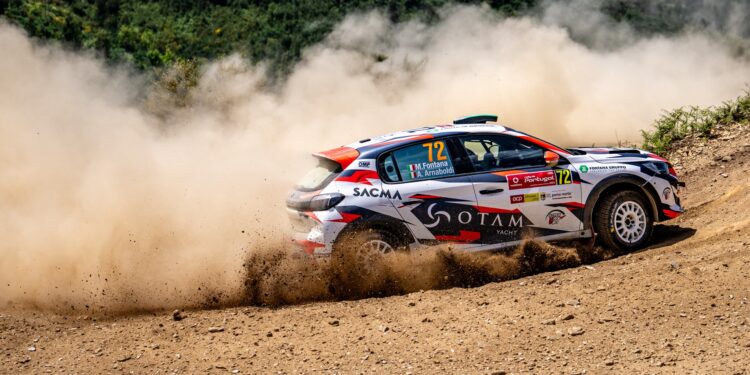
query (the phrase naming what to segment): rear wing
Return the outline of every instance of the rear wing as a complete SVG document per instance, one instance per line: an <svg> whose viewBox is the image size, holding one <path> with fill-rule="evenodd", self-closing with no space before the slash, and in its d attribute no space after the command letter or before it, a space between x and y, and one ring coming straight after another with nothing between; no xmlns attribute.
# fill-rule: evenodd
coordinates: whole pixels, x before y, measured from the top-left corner
<svg viewBox="0 0 750 375"><path fill-rule="evenodd" d="M341 165L341 169L346 169L352 162L358 158L360 154L359 151L353 148L349 147L342 146L342 147L320 152L313 154L314 156L327 159L335 162Z"/></svg>

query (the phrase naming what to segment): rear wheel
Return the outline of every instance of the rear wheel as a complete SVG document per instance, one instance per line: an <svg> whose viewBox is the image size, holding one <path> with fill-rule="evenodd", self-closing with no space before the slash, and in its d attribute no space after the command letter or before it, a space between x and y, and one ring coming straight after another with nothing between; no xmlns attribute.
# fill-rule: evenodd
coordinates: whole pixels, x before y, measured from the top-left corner
<svg viewBox="0 0 750 375"><path fill-rule="evenodd" d="M360 234L360 238L358 240L358 245L364 250L370 253L378 253L382 255L394 252L397 246L389 234L384 232L372 230L369 230Z"/></svg>
<svg viewBox="0 0 750 375"><path fill-rule="evenodd" d="M378 229L363 229L342 234L334 246L332 255L333 269L331 291L335 297L343 299L360 298L376 295L387 289L387 265L385 255L407 248L400 244L398 237L384 230Z"/></svg>
<svg viewBox="0 0 750 375"><path fill-rule="evenodd" d="M653 228L653 218L647 207L647 202L641 194L631 190L618 192L603 198L597 206L593 219L594 228L600 240L608 247L623 252L633 251L645 247L650 240Z"/></svg>
<svg viewBox="0 0 750 375"><path fill-rule="evenodd" d="M334 253L356 253L374 255L383 255L404 249L405 247L397 236L390 232L385 230L374 228L369 228L342 234L334 249Z"/></svg>

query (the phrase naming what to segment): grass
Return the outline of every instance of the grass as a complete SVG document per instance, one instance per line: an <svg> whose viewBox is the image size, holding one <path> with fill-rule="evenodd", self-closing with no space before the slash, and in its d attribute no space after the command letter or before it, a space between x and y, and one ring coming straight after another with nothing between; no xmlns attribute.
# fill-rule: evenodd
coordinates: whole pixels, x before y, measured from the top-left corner
<svg viewBox="0 0 750 375"><path fill-rule="evenodd" d="M727 101L717 106L704 107L692 106L682 107L666 112L653 123L651 131L641 131L644 142L642 148L660 154L669 152L675 142L692 135L696 135L704 137L711 137L713 129L718 126L736 123L750 124L750 92L746 91L743 95L735 99Z"/></svg>

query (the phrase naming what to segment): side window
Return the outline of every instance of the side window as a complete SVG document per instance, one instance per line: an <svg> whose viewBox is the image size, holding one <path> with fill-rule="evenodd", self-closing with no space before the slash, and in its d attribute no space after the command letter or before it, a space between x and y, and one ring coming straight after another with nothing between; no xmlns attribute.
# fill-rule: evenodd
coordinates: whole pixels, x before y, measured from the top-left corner
<svg viewBox="0 0 750 375"><path fill-rule="evenodd" d="M388 181L399 181L401 180L396 167L393 156L394 155L390 154L385 158L383 160L383 170L385 171Z"/></svg>
<svg viewBox="0 0 750 375"><path fill-rule="evenodd" d="M499 135L472 135L459 138L464 147L475 170L476 171L486 171L544 166L544 149L529 142L511 136Z"/></svg>
<svg viewBox="0 0 750 375"><path fill-rule="evenodd" d="M396 150L381 159L381 167L384 172L387 179L392 182L421 180L455 175L455 171L452 160L453 160L445 140L431 140Z"/></svg>

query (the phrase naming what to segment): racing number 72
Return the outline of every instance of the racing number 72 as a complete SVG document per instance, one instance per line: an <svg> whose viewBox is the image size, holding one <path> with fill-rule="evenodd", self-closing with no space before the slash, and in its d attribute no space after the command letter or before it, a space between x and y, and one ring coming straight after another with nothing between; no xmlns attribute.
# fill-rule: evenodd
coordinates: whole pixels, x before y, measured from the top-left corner
<svg viewBox="0 0 750 375"><path fill-rule="evenodd" d="M567 169L557 169L555 170L557 185L570 184L572 183L571 175L571 171Z"/></svg>
<svg viewBox="0 0 750 375"><path fill-rule="evenodd" d="M445 145L443 141L437 141L425 143L421 146L428 148L428 161L433 163L433 149L436 150L436 156L437 160L447 160L447 158L444 154Z"/></svg>

